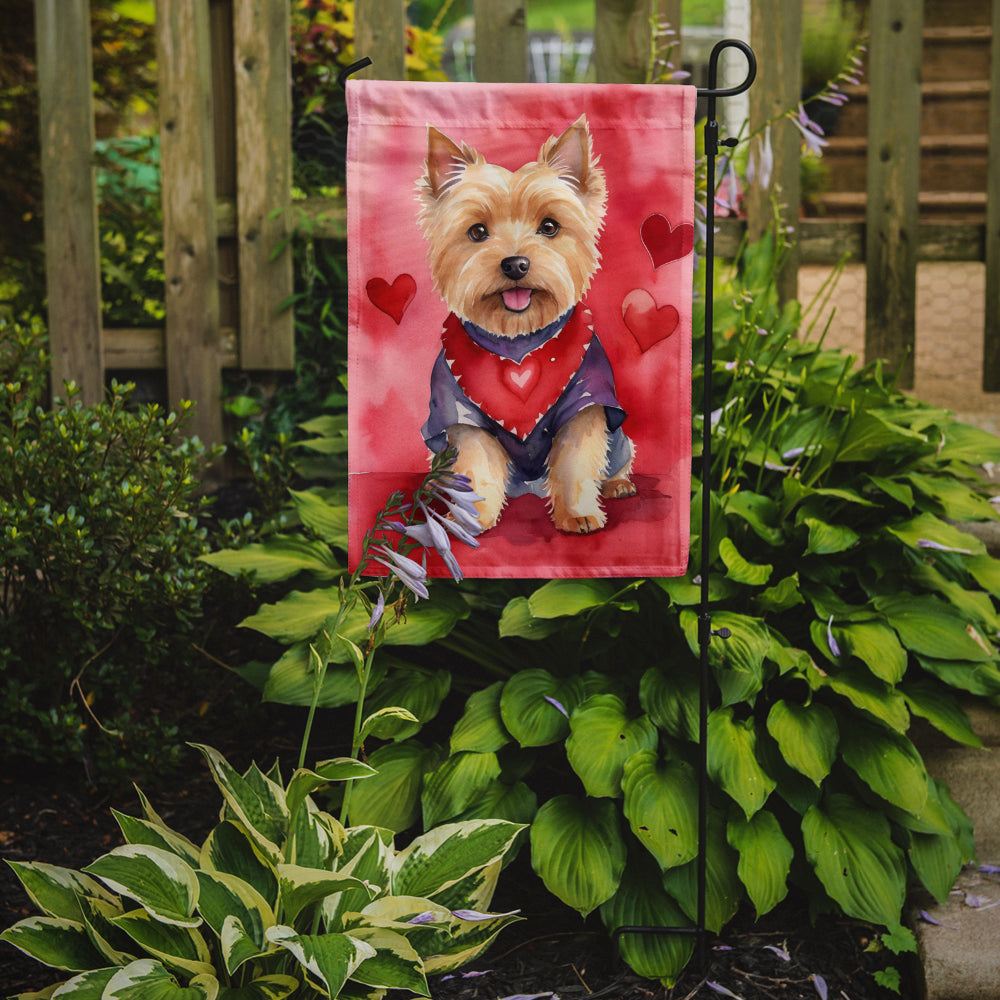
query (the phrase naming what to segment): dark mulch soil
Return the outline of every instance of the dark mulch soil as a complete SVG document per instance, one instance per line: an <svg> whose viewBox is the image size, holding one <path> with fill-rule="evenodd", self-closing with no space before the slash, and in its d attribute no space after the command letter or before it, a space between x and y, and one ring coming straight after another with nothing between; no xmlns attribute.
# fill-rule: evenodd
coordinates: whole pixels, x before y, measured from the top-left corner
<svg viewBox="0 0 1000 1000"><path fill-rule="evenodd" d="M705 941L705 970L690 968L672 990L634 975L615 956L595 917L584 923L545 892L522 856L502 876L494 907L500 910L520 908L526 920L504 931L490 950L469 968L449 978L432 977L431 987L435 1000L496 1000L514 995L625 1000L683 1000L734 995L749 1000L787 1000L828 995L831 1000L884 1000L892 996L875 984L872 973L892 963L904 974L902 997L918 995L902 963L884 952L865 951L872 940L871 929L857 922L826 918L812 928L803 905L791 901L756 925L748 915L740 915L720 938ZM0 779L0 859L37 860L72 868L81 868L122 841L110 807L136 815L140 812L134 794L103 795L59 776L6 776ZM191 768L149 794L154 806L168 824L197 840L205 835L216 820L220 799L199 756L192 751ZM0 996L43 987L61 978L5 944L0 944ZM0 865L0 928L32 914L31 906L8 866ZM292 749L292 728L279 718L275 742ZM237 763L246 759L241 746L221 739L218 745Z"/></svg>

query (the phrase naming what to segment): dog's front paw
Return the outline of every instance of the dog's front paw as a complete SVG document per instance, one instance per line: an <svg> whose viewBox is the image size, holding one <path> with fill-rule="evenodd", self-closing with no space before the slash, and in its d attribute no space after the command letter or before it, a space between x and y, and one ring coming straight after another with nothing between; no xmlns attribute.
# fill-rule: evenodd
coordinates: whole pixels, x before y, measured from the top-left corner
<svg viewBox="0 0 1000 1000"><path fill-rule="evenodd" d="M607 499L615 499L631 497L637 495L637 488L628 478L615 478L604 482L601 487L601 497Z"/></svg>
<svg viewBox="0 0 1000 1000"><path fill-rule="evenodd" d="M588 534L602 529L606 523L606 516L602 511L597 514L576 515L567 513L553 518L555 526L558 530L572 534Z"/></svg>

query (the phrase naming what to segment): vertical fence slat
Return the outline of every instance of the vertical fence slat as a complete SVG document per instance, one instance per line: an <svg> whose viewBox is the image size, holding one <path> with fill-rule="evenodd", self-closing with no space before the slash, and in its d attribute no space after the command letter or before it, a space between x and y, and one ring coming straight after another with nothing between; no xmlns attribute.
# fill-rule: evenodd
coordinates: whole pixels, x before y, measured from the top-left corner
<svg viewBox="0 0 1000 1000"><path fill-rule="evenodd" d="M35 0L42 167L44 184L44 220L50 350L52 355L52 393L62 395L63 381L76 381L84 404L95 404L103 398L103 354L101 338L100 276L94 159L91 40L88 0Z"/></svg>
<svg viewBox="0 0 1000 1000"><path fill-rule="evenodd" d="M650 20L653 0L595 0L595 49L594 56L597 81L601 83L644 83L647 77L650 47Z"/></svg>
<svg viewBox="0 0 1000 1000"><path fill-rule="evenodd" d="M525 0L474 0L475 42L475 78L477 82L524 82L527 78L526 29Z"/></svg>
<svg viewBox="0 0 1000 1000"><path fill-rule="evenodd" d="M886 359L894 370L900 369L900 388L912 388L915 368L916 276L919 214L919 182L923 3L912 0L872 0L870 13L869 110L867 168L866 253L867 278L865 360Z"/></svg>
<svg viewBox="0 0 1000 1000"><path fill-rule="evenodd" d="M802 6L799 0L761 0L751 5L751 40L761 71L749 93L750 127L752 133L799 103L801 96L801 62ZM757 180L750 188L747 198L748 231L751 239L757 239L765 233L774 218L773 201L780 206L781 225L793 229L793 245L777 278L778 293L782 301L797 298L799 258L799 227L801 135L793 123L779 118L771 127L774 166L768 187L764 190ZM730 131L734 132L739 123L730 123Z"/></svg>
<svg viewBox="0 0 1000 1000"><path fill-rule="evenodd" d="M986 231L985 257L986 261L986 286L983 370L983 390L991 392L1000 391L1000 0L993 0L992 9L991 75L990 90Z"/></svg>
<svg viewBox="0 0 1000 1000"><path fill-rule="evenodd" d="M292 293L293 273L287 208L291 202L290 75L290 9L287 0L258 0L234 4L234 63L236 88L237 208L240 290L239 345L241 367L248 369L290 369L294 367L294 331L292 310L280 306ZM275 249L282 243L286 246L275 256Z"/></svg>
<svg viewBox="0 0 1000 1000"><path fill-rule="evenodd" d="M383 80L402 80L406 78L405 61L405 31L406 23L405 0L365 0L355 5L355 54L358 59L366 56L372 59L374 65L356 74Z"/></svg>
<svg viewBox="0 0 1000 1000"><path fill-rule="evenodd" d="M164 265L166 280L166 343L168 394L171 405L185 398L198 402L192 429L204 441L216 443L222 440L219 340L218 266L209 23L207 0L158 0L156 29L159 83L161 156L164 227Z"/></svg>

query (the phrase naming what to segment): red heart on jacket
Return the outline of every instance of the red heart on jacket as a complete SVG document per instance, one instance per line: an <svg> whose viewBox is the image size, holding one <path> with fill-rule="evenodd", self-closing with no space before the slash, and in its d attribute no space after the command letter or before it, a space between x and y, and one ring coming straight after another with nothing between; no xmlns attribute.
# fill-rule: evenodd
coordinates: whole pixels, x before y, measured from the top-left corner
<svg viewBox="0 0 1000 1000"><path fill-rule="evenodd" d="M622 314L626 325L642 352L671 336L679 322L679 312L673 305L666 305L658 308L652 296L643 289L634 289L625 296L622 305Z"/></svg>
<svg viewBox="0 0 1000 1000"><path fill-rule="evenodd" d="M692 251L694 242L694 230L692 224L681 224L674 228L662 214L653 214L645 219L640 228L640 237L650 257L655 269L671 261L683 258Z"/></svg>
<svg viewBox="0 0 1000 1000"><path fill-rule="evenodd" d="M504 365L502 370L504 382L507 388L517 396L522 402L528 399L534 389L540 374L540 362L529 355L519 364L512 361Z"/></svg>
<svg viewBox="0 0 1000 1000"><path fill-rule="evenodd" d="M392 318L398 326L405 312L415 295L417 286L414 278L409 273L402 273L391 284L382 278L376 277L369 280L365 287L369 299L378 309Z"/></svg>

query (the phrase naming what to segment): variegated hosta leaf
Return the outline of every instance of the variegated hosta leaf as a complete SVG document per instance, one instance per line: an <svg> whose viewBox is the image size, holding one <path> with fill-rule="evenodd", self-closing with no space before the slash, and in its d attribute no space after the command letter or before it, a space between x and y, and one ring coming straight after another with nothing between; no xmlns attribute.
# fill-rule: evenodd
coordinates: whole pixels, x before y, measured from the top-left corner
<svg viewBox="0 0 1000 1000"><path fill-rule="evenodd" d="M875 793L906 812L917 815L923 811L928 795L927 774L920 755L907 737L856 718L852 722L849 739L843 741L841 753L845 762Z"/></svg>
<svg viewBox="0 0 1000 1000"><path fill-rule="evenodd" d="M0 933L0 941L5 941L42 963L53 968L76 972L101 967L107 963L95 949L82 923L64 918L41 916L33 916L20 921Z"/></svg>
<svg viewBox="0 0 1000 1000"><path fill-rule="evenodd" d="M748 818L761 808L777 784L760 766L756 754L756 735L753 718L738 722L733 717L733 707L714 709L708 719L707 767L710 778L739 804Z"/></svg>
<svg viewBox="0 0 1000 1000"><path fill-rule="evenodd" d="M231 767L222 755L211 747L195 744L207 759L216 783L228 807L239 821L244 825L267 858L273 863L277 863L281 855L279 845L286 835L289 817L283 789L258 771L248 772L248 776L242 776Z"/></svg>
<svg viewBox="0 0 1000 1000"><path fill-rule="evenodd" d="M87 896L81 898L81 906L85 923L92 942L105 958L105 964L123 966L140 957L139 950L133 940L116 927L113 921L124 912L120 902L110 903L103 899Z"/></svg>
<svg viewBox="0 0 1000 1000"><path fill-rule="evenodd" d="M361 925L350 932L352 938L365 942L375 949L375 955L363 961L351 975L351 979L368 986L390 989L404 989L421 996L430 996L421 957L403 935L390 929Z"/></svg>
<svg viewBox="0 0 1000 1000"><path fill-rule="evenodd" d="M294 921L304 908L329 896L347 889L359 889L368 893L371 899L375 891L368 888L361 879L335 871L325 871L293 865L280 864L277 869L279 878L282 909L285 919Z"/></svg>
<svg viewBox="0 0 1000 1000"><path fill-rule="evenodd" d="M447 824L416 837L393 861L391 884L393 893L433 898L465 877L501 860L512 845L522 826L501 820L482 820Z"/></svg>
<svg viewBox="0 0 1000 1000"><path fill-rule="evenodd" d="M455 725L451 736L450 749L452 754L462 751L487 752L495 752L510 742L511 738L503 724L500 708L500 697L503 687L503 681L499 681L471 695L466 702L465 709L462 716Z"/></svg>
<svg viewBox="0 0 1000 1000"><path fill-rule="evenodd" d="M159 959L168 967L181 970L188 975L211 974L213 970L209 949L202 935L194 929L160 922L152 917L144 910L138 909L114 918L112 922L148 953Z"/></svg>
<svg viewBox="0 0 1000 1000"><path fill-rule="evenodd" d="M238 921L240 935L236 934L236 929L230 929L229 935L231 942L235 938L249 938L254 950L253 954L258 954L266 950L264 931L276 922L273 910L264 898L248 883L226 873L198 871L200 894L198 908L207 923L221 940L227 920ZM228 973L233 974L236 968L251 955L245 955L246 948L241 943L239 960L234 964L229 963L234 951L231 947L225 949Z"/></svg>
<svg viewBox="0 0 1000 1000"><path fill-rule="evenodd" d="M692 923L674 900L664 891L654 862L637 856L630 859L617 892L600 907L600 915L607 930L612 933L620 927L690 927ZM619 950L622 957L637 974L672 986L690 959L694 946L694 936L690 934L626 934L619 936Z"/></svg>
<svg viewBox="0 0 1000 1000"><path fill-rule="evenodd" d="M201 870L222 872L234 876L251 885L273 908L277 905L278 893L277 875L273 866L250 836L243 825L232 821L224 821L216 826L202 846L200 864Z"/></svg>
<svg viewBox="0 0 1000 1000"><path fill-rule="evenodd" d="M73 977L60 985L51 993L52 987L42 993L20 994L11 1000L29 1000L33 998L51 997L57 1000L101 1000L106 986L119 970L119 966L91 970Z"/></svg>
<svg viewBox="0 0 1000 1000"><path fill-rule="evenodd" d="M38 862L8 861L9 865L36 907L46 915L79 921L83 916L79 900L81 896L89 896L113 903L117 900L96 879L75 870Z"/></svg>
<svg viewBox="0 0 1000 1000"><path fill-rule="evenodd" d="M636 753L625 764L622 785L624 793L624 813L636 837L656 860L662 870L686 863L696 856L698 850L697 781L690 765L676 760L661 761L653 750Z"/></svg>
<svg viewBox="0 0 1000 1000"><path fill-rule="evenodd" d="M655 749L658 741L658 732L652 720L646 715L631 720L626 714L624 701L614 695L593 695L574 710L570 720L571 733L566 742L566 753L570 765L581 780L588 795L596 797L620 798L623 768L628 758L637 751Z"/></svg>
<svg viewBox="0 0 1000 1000"><path fill-rule="evenodd" d="M293 995L300 985L300 980L288 975L273 974L259 977L250 982L238 987L223 988L219 993L218 1000L283 1000Z"/></svg>
<svg viewBox="0 0 1000 1000"><path fill-rule="evenodd" d="M500 700L501 716L505 729L524 747L548 745L564 738L569 731L569 716L585 695L580 677L560 679L543 669L528 669L517 673L505 683Z"/></svg>
<svg viewBox="0 0 1000 1000"><path fill-rule="evenodd" d="M219 994L219 984L213 975L197 976L185 987L180 986L174 976L158 962L150 959L141 959L116 972L105 988L102 1000L216 1000Z"/></svg>
<svg viewBox="0 0 1000 1000"><path fill-rule="evenodd" d="M312 980L319 983L333 997L337 996L347 980L364 961L375 956L375 949L365 942L342 933L333 933L318 935L299 935L289 926L278 925L268 929L267 937L270 942L289 951Z"/></svg>
<svg viewBox="0 0 1000 1000"><path fill-rule="evenodd" d="M818 702L802 705L777 699L769 712L766 725L769 733L778 743L783 758L792 767L809 778L818 786L830 772L835 758L839 737L839 731L833 712L826 706Z"/></svg>
<svg viewBox="0 0 1000 1000"><path fill-rule="evenodd" d="M334 817L317 809L308 798L303 807L298 809L294 815L288 843L284 846L286 859L291 863L311 868L328 869L334 868L344 840L344 828Z"/></svg>
<svg viewBox="0 0 1000 1000"><path fill-rule="evenodd" d="M621 834L616 804L611 801L562 795L550 799L541 806L532 825L530 834L532 865L550 892L585 916L613 895L617 890L626 863L626 847Z"/></svg>
<svg viewBox="0 0 1000 1000"><path fill-rule="evenodd" d="M453 910L453 922L449 933L441 932L441 940L429 955L424 956L424 969L427 974L440 974L458 969L479 957L490 945L503 928L521 919L517 912L498 914L478 914L475 919L467 919L462 915L469 911Z"/></svg>
<svg viewBox="0 0 1000 1000"><path fill-rule="evenodd" d="M136 901L154 918L164 923L185 927L196 927L202 921L195 913L199 891L198 880L192 867L172 852L142 844L126 844L99 858L83 870L98 877L113 891Z"/></svg>
<svg viewBox="0 0 1000 1000"><path fill-rule="evenodd" d="M768 912L788 894L787 879L795 850L783 833L775 816L766 810L760 810L750 820L737 816L729 822L727 830L728 843L740 853L737 872L759 917Z"/></svg>
<svg viewBox="0 0 1000 1000"><path fill-rule="evenodd" d="M162 825L150 821L129 816L113 809L111 810L127 842L131 844L142 844L159 848L173 853L193 867L197 866L200 852L199 848L186 837Z"/></svg>
<svg viewBox="0 0 1000 1000"><path fill-rule="evenodd" d="M286 806L290 814L294 815L307 797L320 788L334 781L352 780L373 777L377 772L373 767L353 758L336 758L319 763L313 770L303 768L297 769L289 782L285 795Z"/></svg>
<svg viewBox="0 0 1000 1000"><path fill-rule="evenodd" d="M426 776L421 797L424 826L429 828L448 820L452 820L477 800L500 775L501 769L495 753L462 752L449 756L437 769Z"/></svg>
<svg viewBox="0 0 1000 1000"><path fill-rule="evenodd" d="M802 827L806 856L826 890L848 916L883 925L893 925L899 922L906 887L905 866L901 849L893 843L889 824L883 814L865 806L847 794L831 794L824 802L810 808L803 819Z"/></svg>
<svg viewBox="0 0 1000 1000"><path fill-rule="evenodd" d="M385 892L389 886L392 849L391 832L372 827L352 827L347 832L337 869L341 874L350 875L360 880L367 888L348 889L326 898L322 902L324 925L327 930L342 930L342 916L348 912L358 912L370 903L372 891Z"/></svg>
<svg viewBox="0 0 1000 1000"><path fill-rule="evenodd" d="M450 910L467 908L482 911L489 910L506 856L484 867L480 868L435 894L434 900ZM523 828L515 839L519 839L525 828Z"/></svg>

